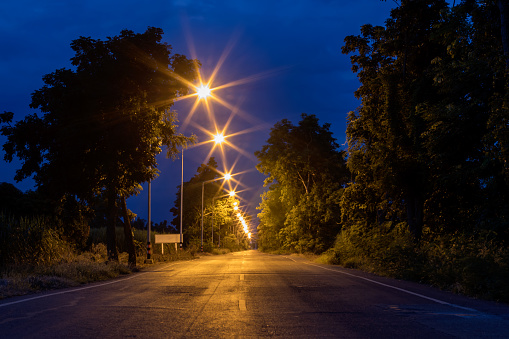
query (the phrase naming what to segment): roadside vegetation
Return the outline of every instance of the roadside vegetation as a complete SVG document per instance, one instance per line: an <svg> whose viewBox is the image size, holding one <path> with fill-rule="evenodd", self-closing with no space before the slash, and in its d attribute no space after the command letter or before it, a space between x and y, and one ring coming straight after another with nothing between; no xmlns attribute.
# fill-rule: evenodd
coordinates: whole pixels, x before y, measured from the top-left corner
<svg viewBox="0 0 509 339"><path fill-rule="evenodd" d="M509 91L509 26L504 18L509 8L508 1L482 1L402 0L382 26L363 25L358 36L346 36L342 52L351 56L352 70L357 75L361 85L354 95L362 102L358 109L348 114L345 149L340 149L327 123L319 123L314 115L304 114L297 125L285 119L275 124L265 146L256 154L259 160L258 169L266 175L267 190L259 207L258 245L264 251L310 252L321 255L321 261L365 270L387 276L413 280L473 296L509 302Z"/></svg>
<svg viewBox="0 0 509 339"><path fill-rule="evenodd" d="M113 261L108 259L106 243L106 228L92 228L85 245L81 250L72 240L66 238L62 230L53 222L42 217L8 217L0 212L0 299L48 290L77 286L83 284L111 279L130 274L148 266L144 263L146 256L146 230L133 229L134 241L136 245L137 263L134 267L129 263L129 256L125 248L123 236L123 228L117 227L117 249L119 253L119 261ZM201 253L197 244L191 244L184 250L175 250L174 244L164 244L164 255L161 250L161 244L156 244L153 249L152 258L155 263L194 259ZM205 254L219 255L229 253L240 248L213 248L211 244L204 246Z"/></svg>

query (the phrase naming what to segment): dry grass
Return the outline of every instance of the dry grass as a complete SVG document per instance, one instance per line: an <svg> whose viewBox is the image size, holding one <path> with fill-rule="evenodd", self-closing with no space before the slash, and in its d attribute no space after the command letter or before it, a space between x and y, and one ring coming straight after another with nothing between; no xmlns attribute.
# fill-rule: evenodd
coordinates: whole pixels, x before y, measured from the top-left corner
<svg viewBox="0 0 509 339"><path fill-rule="evenodd" d="M0 299L9 297L34 293L42 291L70 287L91 282L111 279L123 275L131 273L127 265L122 262L108 262L106 259L106 249L104 245L100 244L92 247L91 251L53 263L34 266L27 265L23 266L18 265L4 268L0 282ZM124 258L128 255L122 255Z"/></svg>
<svg viewBox="0 0 509 339"><path fill-rule="evenodd" d="M25 295L44 291L77 286L92 282L108 280L140 270L151 265L144 263L145 256L137 256L137 267L133 270L128 267L128 254L124 252L119 254L119 262L112 262L107 260L106 248L104 244L91 245L90 250L79 255L69 256L59 262L42 265L28 265L24 266L18 265L2 268L2 275L0 281L0 299L16 296ZM151 255L155 263L182 260L188 260L196 258L193 251L186 250L177 252L173 249L162 254L158 253Z"/></svg>

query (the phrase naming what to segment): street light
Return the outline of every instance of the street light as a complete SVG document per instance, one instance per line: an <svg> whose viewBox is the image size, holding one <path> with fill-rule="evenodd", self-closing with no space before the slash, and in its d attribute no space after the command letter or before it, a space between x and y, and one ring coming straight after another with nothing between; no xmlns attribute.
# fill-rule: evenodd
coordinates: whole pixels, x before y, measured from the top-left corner
<svg viewBox="0 0 509 339"><path fill-rule="evenodd" d="M229 180L231 177L232 176L228 173L226 173L223 178L218 178L205 181L202 182L202 192L201 211L201 252L203 252L203 230L204 212L204 186L205 184L224 179L225 180Z"/></svg>
<svg viewBox="0 0 509 339"><path fill-rule="evenodd" d="M182 231L183 225L183 192L184 184L183 186L184 172L184 148L182 148L181 180L180 209L180 249L182 249L183 243L183 235ZM196 88L198 99L205 99L211 95L211 89L206 85L202 85ZM216 137L215 140L216 144L218 143ZM224 141L224 136L223 139ZM149 184L150 186L150 181ZM150 221L150 216L149 219Z"/></svg>
<svg viewBox="0 0 509 339"><path fill-rule="evenodd" d="M223 133L219 133L214 136L214 140L216 144L220 144L224 141L225 137L224 137Z"/></svg>
<svg viewBox="0 0 509 339"><path fill-rule="evenodd" d="M196 88L197 94L199 99L205 99L211 95L211 90L208 85L203 85L203 84Z"/></svg>

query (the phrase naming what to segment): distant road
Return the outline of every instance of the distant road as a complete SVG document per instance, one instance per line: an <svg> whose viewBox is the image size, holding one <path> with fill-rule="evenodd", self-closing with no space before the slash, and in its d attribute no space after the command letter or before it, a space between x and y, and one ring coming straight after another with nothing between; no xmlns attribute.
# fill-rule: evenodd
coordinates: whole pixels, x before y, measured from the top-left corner
<svg viewBox="0 0 509 339"><path fill-rule="evenodd" d="M154 266L152 270L146 271L116 280L0 301L0 338L230 338L235 337L336 338L509 338L509 306L462 297L417 284L382 278L365 273L333 266L314 264L300 257L268 255L253 250L220 256L208 256L195 260Z"/></svg>

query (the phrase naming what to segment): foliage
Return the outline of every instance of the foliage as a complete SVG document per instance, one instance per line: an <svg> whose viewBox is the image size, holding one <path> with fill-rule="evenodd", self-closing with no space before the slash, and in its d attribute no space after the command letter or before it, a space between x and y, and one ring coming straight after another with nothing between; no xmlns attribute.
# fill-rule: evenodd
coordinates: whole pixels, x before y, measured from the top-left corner
<svg viewBox="0 0 509 339"><path fill-rule="evenodd" d="M353 175L341 198L342 228L333 250L327 251L327 260L351 267L358 267L387 275L427 282L462 293L509 301L509 292L503 283L508 277L509 206L508 185L509 166L507 149L509 132L507 102L507 57L509 51L502 42L509 30L501 20L501 14L496 2L466 0L452 7L442 0L408 0L392 11L384 27L362 26L361 35L346 37L343 52L351 54L352 70L358 74L361 85L355 94L363 102L357 111L349 113L347 130L348 148L347 165Z"/></svg>
<svg viewBox="0 0 509 339"><path fill-rule="evenodd" d="M508 302L509 298L509 289L506 282L509 277L509 249L499 242L495 234L486 233L475 236L467 236L459 233L444 235L432 234L426 231L419 247L415 247L405 223L396 225L387 224L382 227L366 231L364 227L351 227L342 231L336 241L335 246L324 254L322 259L329 263L342 265L351 268L358 268L386 276L417 281L433 285L448 290L477 297Z"/></svg>
<svg viewBox="0 0 509 339"><path fill-rule="evenodd" d="M11 126L13 114L7 111L0 116L3 125L0 132L8 138L4 146L5 160L10 161L17 155L23 164L14 177L18 181L33 175L40 190L57 200L62 196L69 195L80 201L89 202L97 195L103 194L107 202L107 215L109 234L108 247L110 259L116 259L115 241L116 201L137 193L142 183L154 178L157 173L155 156L161 152L161 145L167 146L168 157L176 157L178 146L183 146L193 140L176 133L176 114L170 110L175 98L188 92L187 82L196 78L195 66L199 64L179 54L171 55L171 46L161 42L163 31L150 26L145 33L138 34L124 29L119 36L111 37L104 41L83 37L75 40L70 44L76 55L71 59L75 69L60 69L43 77L44 86L33 93L31 107L40 109L44 115L31 114ZM127 235L129 217L124 214Z"/></svg>
<svg viewBox="0 0 509 339"><path fill-rule="evenodd" d="M8 265L35 265L48 264L62 260L73 254L75 250L73 244L65 240L63 230L49 218L39 217L12 217L0 212L0 270L4 270Z"/></svg>
<svg viewBox="0 0 509 339"><path fill-rule="evenodd" d="M258 215L260 222L257 230L258 234L258 244L260 250L267 251L273 251L282 248L282 241L280 238L280 232L284 225L286 216L280 196L281 194L281 188L279 184L273 184L268 191L264 192L261 196L262 200L258 208L260 212Z"/></svg>
<svg viewBox="0 0 509 339"><path fill-rule="evenodd" d="M444 1L403 1L401 6L393 10L384 27L362 26L361 36L345 38L344 53L357 53L350 58L362 84L356 94L362 101L362 105L357 112L350 112L347 134L349 148L348 167L354 175L353 181L346 189L342 205L345 226L362 223L367 227L377 227L387 221L405 221L417 242L425 226L436 232L474 231L487 227L494 227L501 237L507 238L507 221L509 216L507 188L507 168L504 152L507 124L494 126L490 121L508 115L500 96L506 92L505 65L499 35L485 18L493 16L495 8L491 5L465 1L460 5L450 9Z"/></svg>
<svg viewBox="0 0 509 339"><path fill-rule="evenodd" d="M79 255L73 253L58 261L42 263L35 265L15 265L9 264L6 270L2 270L2 278L0 281L0 299L17 295L21 295L43 291L69 287L91 282L101 281L118 277L120 275L127 274L131 272L126 266L115 262L108 262L106 247L103 243L98 245L93 245L90 250Z"/></svg>
<svg viewBox="0 0 509 339"><path fill-rule="evenodd" d="M144 257L146 254L147 232L146 231L133 228L133 233L134 241L136 252L136 257ZM90 235L87 242L87 247L95 246L101 244L105 244L107 240L107 230L105 226L101 228L90 228ZM117 249L120 253L124 252L128 252L127 248L125 244L124 231L122 227L116 227L116 245ZM155 232L151 234L151 243L154 244L155 242Z"/></svg>
<svg viewBox="0 0 509 339"><path fill-rule="evenodd" d="M279 249L301 252L309 251L321 252L331 246L335 235L338 234L340 217L338 204L343 185L348 177L343 158L343 152L337 150L338 146L329 129L329 124L320 125L315 115L302 114L302 119L297 127L285 119L275 124L265 145L255 155L259 158L258 170L267 176L265 183L270 189L262 195L262 202L258 208L260 221L258 231L260 249L273 250Z"/></svg>
<svg viewBox="0 0 509 339"><path fill-rule="evenodd" d="M184 244L187 246L196 246L201 247L202 196L202 183L207 183L203 185L203 212L204 218L203 222L204 250L209 251L218 246L219 238L219 234L221 237L221 246L235 251L237 246L231 247L227 246L223 240L226 236L234 231L235 225L233 217L234 212L233 208L233 204L236 200L227 196L223 188L224 182L221 181L221 175L217 168L217 163L212 156L206 165L202 164L197 170L197 173L188 181L184 183L184 201L183 228ZM172 223L176 229L180 229L180 184L173 207L170 210L175 216ZM212 231L212 223L214 226L214 245L211 239Z"/></svg>
<svg viewBox="0 0 509 339"><path fill-rule="evenodd" d="M32 191L22 192L13 185L4 182L0 184L0 213L11 217L15 220L22 218L32 219L37 218L44 219L46 223L50 223L60 230L64 239L78 249L83 249L89 234L89 223L92 212L88 207L77 201L71 196L67 195L63 196L57 201L49 199L38 191Z"/></svg>
<svg viewBox="0 0 509 339"><path fill-rule="evenodd" d="M425 282L461 293L507 301L509 294L506 282L509 275L509 115L508 111L509 25L500 18L507 14L507 1L487 1L465 0L451 6L444 0L404 0L391 13L384 26L363 25L360 35L346 37L342 52L351 55L352 69L358 75L361 85L354 95L363 102L358 109L348 114L347 139L348 146L347 167L352 178L348 184L328 173L346 173L337 166L335 171L320 171L325 176L315 181L313 166L316 161L306 162L307 151L304 134L292 141L295 127L285 120L275 125L266 146L257 155L260 161L259 170L268 176L265 185L271 185L262 198L259 229L260 247L265 250L304 251L324 251L323 260L348 267L359 268L385 275ZM327 250L326 238L339 231L333 248ZM317 237L320 230L330 231ZM318 157L321 152L314 150L313 155ZM319 162L326 168L331 163Z"/></svg>

